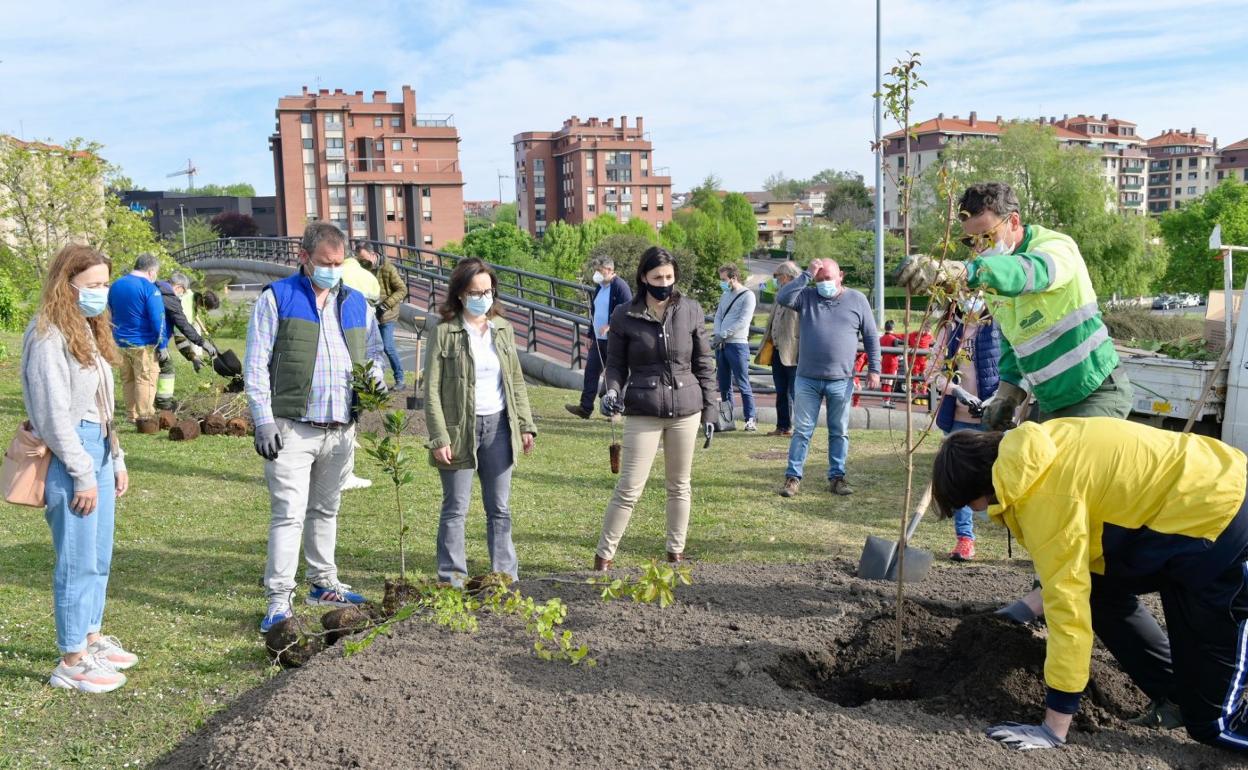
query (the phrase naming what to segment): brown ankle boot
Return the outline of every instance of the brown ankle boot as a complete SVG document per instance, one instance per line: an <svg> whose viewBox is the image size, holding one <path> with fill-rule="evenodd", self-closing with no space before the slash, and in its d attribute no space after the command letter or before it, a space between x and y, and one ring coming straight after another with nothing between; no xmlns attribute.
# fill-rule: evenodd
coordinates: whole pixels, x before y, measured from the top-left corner
<svg viewBox="0 0 1248 770"><path fill-rule="evenodd" d="M666 558L667 562L672 563L676 563L683 562L685 558L683 553L675 553L668 551L670 552L666 552Z"/></svg>
<svg viewBox="0 0 1248 770"><path fill-rule="evenodd" d="M594 560L594 565L593 570L597 572L605 572L611 569L614 560L604 559L602 557L595 555Z"/></svg>

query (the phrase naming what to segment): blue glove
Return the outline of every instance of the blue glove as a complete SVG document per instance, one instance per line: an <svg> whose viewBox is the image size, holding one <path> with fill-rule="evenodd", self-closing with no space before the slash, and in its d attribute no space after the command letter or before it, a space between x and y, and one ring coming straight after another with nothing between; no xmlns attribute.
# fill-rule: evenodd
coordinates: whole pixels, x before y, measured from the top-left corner
<svg viewBox="0 0 1248 770"><path fill-rule="evenodd" d="M610 417L623 412L623 405L620 400L618 392L614 389L610 389L602 396L600 404L600 410L604 416Z"/></svg>
<svg viewBox="0 0 1248 770"><path fill-rule="evenodd" d="M255 426L254 446L257 453L266 460L270 461L275 460L283 446L283 442L278 427L275 423Z"/></svg>
<svg viewBox="0 0 1248 770"><path fill-rule="evenodd" d="M1045 724L1033 725L1022 724L1014 722L1004 722L988 728L986 732L987 737L999 742L1009 748L1024 751L1038 749L1060 748L1065 745L1066 741L1060 738Z"/></svg>

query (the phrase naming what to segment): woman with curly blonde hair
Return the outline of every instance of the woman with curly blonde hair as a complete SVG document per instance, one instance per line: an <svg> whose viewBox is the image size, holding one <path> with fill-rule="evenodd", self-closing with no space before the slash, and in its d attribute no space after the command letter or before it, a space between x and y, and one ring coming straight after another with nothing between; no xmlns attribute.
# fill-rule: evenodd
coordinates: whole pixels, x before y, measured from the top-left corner
<svg viewBox="0 0 1248 770"><path fill-rule="evenodd" d="M48 271L38 310L24 336L21 365L24 402L31 427L53 453L46 479L46 513L55 554L53 577L54 616L61 659L48 681L54 687L95 693L112 691L126 682L121 670L137 664L137 657L123 648L116 638L100 634L113 547L115 499L127 491L128 475L113 426L114 388L111 367L118 359L107 308L110 267L107 257L84 245L68 245L60 251Z"/></svg>

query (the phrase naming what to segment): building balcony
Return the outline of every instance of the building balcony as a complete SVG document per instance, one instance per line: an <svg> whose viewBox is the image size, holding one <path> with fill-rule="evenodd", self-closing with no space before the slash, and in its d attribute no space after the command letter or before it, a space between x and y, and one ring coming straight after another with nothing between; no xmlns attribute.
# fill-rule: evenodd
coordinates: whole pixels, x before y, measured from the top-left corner
<svg viewBox="0 0 1248 770"><path fill-rule="evenodd" d="M347 177L345 173L343 174L327 174L327 184L345 184Z"/></svg>
<svg viewBox="0 0 1248 770"><path fill-rule="evenodd" d="M1120 190L1130 190L1134 191L1142 189L1143 185L1141 181L1124 181L1120 183Z"/></svg>
<svg viewBox="0 0 1248 770"><path fill-rule="evenodd" d="M1121 173L1141 173L1145 170L1145 165L1142 161L1138 162L1124 163L1120 168Z"/></svg>
<svg viewBox="0 0 1248 770"><path fill-rule="evenodd" d="M325 158L329 160L341 160L345 159L345 148L326 148L324 151Z"/></svg>
<svg viewBox="0 0 1248 770"><path fill-rule="evenodd" d="M413 119L412 123L414 127L427 128L431 128L454 127L453 114L418 114Z"/></svg>

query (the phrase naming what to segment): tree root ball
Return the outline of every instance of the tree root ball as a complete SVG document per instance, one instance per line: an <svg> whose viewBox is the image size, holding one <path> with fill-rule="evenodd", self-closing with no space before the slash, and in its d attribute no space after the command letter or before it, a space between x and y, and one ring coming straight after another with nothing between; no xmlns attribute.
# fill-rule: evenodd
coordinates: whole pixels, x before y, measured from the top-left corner
<svg viewBox="0 0 1248 770"><path fill-rule="evenodd" d="M223 416L215 412L205 416L201 422L202 430L205 435L225 435L227 431L227 422Z"/></svg>
<svg viewBox="0 0 1248 770"><path fill-rule="evenodd" d="M144 417L136 420L136 428L139 433L144 434L154 434L160 432L160 425L159 420L155 417Z"/></svg>
<svg viewBox="0 0 1248 770"><path fill-rule="evenodd" d="M352 606L335 609L325 613L321 619L322 627L328 632L325 638L326 645L334 645L340 638L366 630L371 625L372 620L366 611L358 607Z"/></svg>
<svg viewBox="0 0 1248 770"><path fill-rule="evenodd" d="M478 594L487 589L493 588L506 590L513 581L512 577L504 573L495 572L469 578L464 585L464 591L469 594L474 595Z"/></svg>
<svg viewBox="0 0 1248 770"><path fill-rule="evenodd" d="M188 419L180 422L169 430L169 439L175 441L190 441L198 438L200 434L200 428L198 423L192 419Z"/></svg>
<svg viewBox="0 0 1248 770"><path fill-rule="evenodd" d="M225 427L225 433L230 436L237 437L241 437L249 435L250 429L250 425L248 421L240 417L234 418L227 421Z"/></svg>
<svg viewBox="0 0 1248 770"><path fill-rule="evenodd" d="M265 635L265 644L270 660L285 668L294 668L302 666L323 649L323 643L321 638L307 635L300 630L294 618L290 618L274 626Z"/></svg>
<svg viewBox="0 0 1248 770"><path fill-rule="evenodd" d="M385 582L385 589L382 607L382 612L386 618L392 617L403 607L418 598L420 594L418 587L404 580L387 580Z"/></svg>
<svg viewBox="0 0 1248 770"><path fill-rule="evenodd" d="M161 410L158 415L159 426L160 430L167 430L172 427L177 423L177 419L173 411L169 410Z"/></svg>

